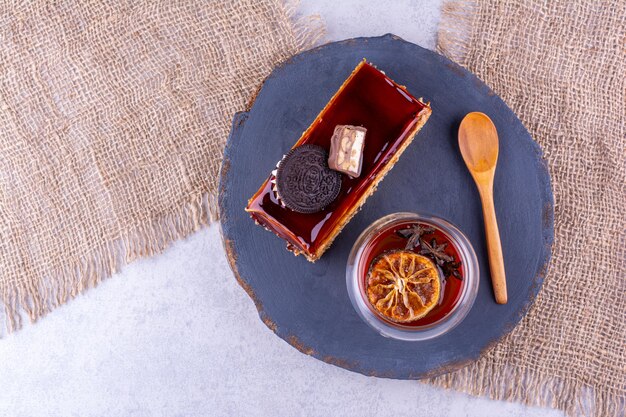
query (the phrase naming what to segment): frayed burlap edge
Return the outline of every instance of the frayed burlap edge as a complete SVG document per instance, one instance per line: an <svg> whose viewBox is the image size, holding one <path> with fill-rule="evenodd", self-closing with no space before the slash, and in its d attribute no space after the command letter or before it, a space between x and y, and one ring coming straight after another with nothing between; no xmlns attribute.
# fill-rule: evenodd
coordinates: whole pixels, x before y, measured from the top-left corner
<svg viewBox="0 0 626 417"><path fill-rule="evenodd" d="M463 1L447 1L443 4L441 12L442 17L439 25L437 47L437 51L458 63L463 63L467 54L467 50L471 42L471 32L476 16L477 5L474 1L468 0Z"/></svg>
<svg viewBox="0 0 626 417"><path fill-rule="evenodd" d="M535 370L529 371L512 366L493 363L483 357L477 363L457 371L427 380L429 384L478 396L486 396L492 399L522 403L529 406L550 407L565 411L568 416L626 416L626 398L617 390L598 390L593 386L579 381L574 378L568 379L556 377L552 374ZM477 2L470 0L453 0L444 2L442 9L442 16L438 32L437 51L465 67L468 48L473 43L472 32L477 19Z"/></svg>
<svg viewBox="0 0 626 417"><path fill-rule="evenodd" d="M475 364L454 372L430 379L427 382L436 386L454 390L477 396L486 396L494 400L517 402L530 406L549 407L565 411L567 416L623 416L625 410L624 398L617 392L596 390L593 386L588 385L574 379L569 380L558 378L551 374L537 371L528 371L510 366L503 366L485 360L481 360Z"/></svg>
<svg viewBox="0 0 626 417"><path fill-rule="evenodd" d="M160 253L169 246L171 242L189 235L210 221L214 216L209 208L214 206L213 197L206 193L196 195L180 208L146 224L138 226L114 241L104 243L101 247L94 249L88 256L70 262L65 266L29 285L24 285L4 290L1 296L5 307L6 327L9 332L19 329L23 323L22 311L33 322L88 289L96 286L105 278L118 271L124 265L140 258Z"/></svg>
<svg viewBox="0 0 626 417"><path fill-rule="evenodd" d="M112 241L104 242L83 257L76 259L68 259L66 264L48 275L39 277L36 282L25 283L9 288L5 287L0 295L4 310L0 317L0 336L20 329L24 324L24 315L32 323L87 290L96 286L104 279L119 271L121 267L135 260L161 253L175 241L186 237L212 222L219 220L217 198L218 178L214 178L207 190L191 196L187 201L156 218L139 225ZM297 49L301 51L317 45L326 33L325 25L319 15L301 16L297 14L298 0L288 0L283 3L284 11L292 23L292 29ZM258 91L251 91L251 105Z"/></svg>

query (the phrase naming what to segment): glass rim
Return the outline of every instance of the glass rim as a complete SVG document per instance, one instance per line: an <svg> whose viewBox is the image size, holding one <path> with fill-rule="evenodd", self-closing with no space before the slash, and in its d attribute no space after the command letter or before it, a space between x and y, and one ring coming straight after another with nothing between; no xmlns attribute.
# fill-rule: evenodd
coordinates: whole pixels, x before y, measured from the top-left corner
<svg viewBox="0 0 626 417"><path fill-rule="evenodd" d="M367 324L383 336L395 339L409 341L418 341L432 339L450 331L455 327L467 316L473 305L477 295L480 279L478 262L473 248L468 238L453 224L439 217L430 214L406 212L398 212L384 216L370 224L359 236L356 240L349 255L346 268L346 282L349 297L356 312ZM397 223L411 221L429 224L435 227L445 234L458 251L464 268L463 285L461 295L455 306L447 315L436 322L416 328L396 323L392 324L381 318L368 301L365 292L365 286L361 284L362 273L359 269L359 264L364 251L369 243L380 233Z"/></svg>

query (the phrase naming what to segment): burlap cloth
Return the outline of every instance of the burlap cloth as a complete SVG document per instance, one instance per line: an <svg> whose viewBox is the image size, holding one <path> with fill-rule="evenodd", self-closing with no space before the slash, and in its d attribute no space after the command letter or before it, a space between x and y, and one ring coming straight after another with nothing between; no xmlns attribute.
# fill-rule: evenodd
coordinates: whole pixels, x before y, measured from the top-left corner
<svg viewBox="0 0 626 417"><path fill-rule="evenodd" d="M242 110L272 66L314 43L322 29L312 21L292 23L293 13L278 0L196 2L110 1L87 4L42 1L0 4L0 290L9 330L20 327L22 311L33 320L98 282L131 260L159 252L175 239L188 235L213 218L218 168L234 111ZM562 408L572 415L623 416L626 393L626 277L625 264L626 154L625 48L626 6L624 2L482 0L474 2L450 2L444 8L439 43L440 50L479 75L513 108L542 147L549 162L556 201L556 239L551 267L534 307L513 333L475 364L430 382L496 398Z"/></svg>
<svg viewBox="0 0 626 417"><path fill-rule="evenodd" d="M433 380L438 384L492 397L560 408L572 415L624 416L626 396L626 109L626 2L577 0L481 0L476 2L447 2L444 7L439 36L439 50L474 72L495 90L517 114L543 149L549 165L555 199L555 243L548 275L533 308L511 335L477 362L460 371Z"/></svg>
<svg viewBox="0 0 626 417"><path fill-rule="evenodd" d="M23 311L32 321L101 280L131 260L159 252L174 240L190 234L214 216L217 175L234 112L244 109L263 79L277 63L312 45L323 33L322 24L305 18L294 23L294 9L279 0L194 1L110 0L54 2L42 0L26 2L0 1L0 295L5 307L8 330L19 328Z"/></svg>

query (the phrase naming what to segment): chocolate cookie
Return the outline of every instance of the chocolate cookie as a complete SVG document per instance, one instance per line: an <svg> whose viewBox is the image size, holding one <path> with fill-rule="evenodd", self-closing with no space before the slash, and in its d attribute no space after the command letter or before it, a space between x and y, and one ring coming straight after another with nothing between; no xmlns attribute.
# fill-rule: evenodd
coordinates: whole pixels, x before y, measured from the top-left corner
<svg viewBox="0 0 626 417"><path fill-rule="evenodd" d="M320 146L307 144L292 149L283 159L278 168L276 176L276 184L279 197L289 209L302 213L314 213L322 210L336 199L341 189L341 174L330 169L327 164L328 156L326 151Z"/></svg>

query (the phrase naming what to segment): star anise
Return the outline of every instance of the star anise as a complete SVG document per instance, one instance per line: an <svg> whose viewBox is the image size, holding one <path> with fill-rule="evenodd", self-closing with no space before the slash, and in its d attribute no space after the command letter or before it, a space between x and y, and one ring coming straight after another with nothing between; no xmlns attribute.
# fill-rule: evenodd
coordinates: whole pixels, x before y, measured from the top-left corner
<svg viewBox="0 0 626 417"><path fill-rule="evenodd" d="M430 257L440 266L444 265L445 262L451 262L455 259L444 251L448 243L445 243L438 245L434 237L429 243L425 239L420 239L420 243L421 247L420 254L425 255Z"/></svg>
<svg viewBox="0 0 626 417"><path fill-rule="evenodd" d="M426 226L420 224L416 224L408 228L395 231L401 237L408 239L408 240L405 246L405 250L410 250L416 247L420 244L421 237L425 234L434 232L434 228Z"/></svg>
<svg viewBox="0 0 626 417"><path fill-rule="evenodd" d="M462 277L459 271L459 267L461 266L461 262L456 262L452 261L450 262L445 262L441 267L444 277L449 278L447 277L453 276L457 278L462 280Z"/></svg>

